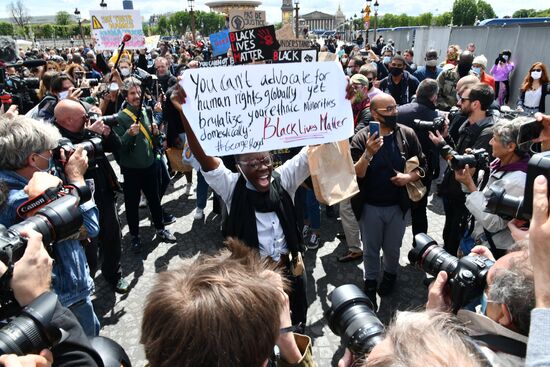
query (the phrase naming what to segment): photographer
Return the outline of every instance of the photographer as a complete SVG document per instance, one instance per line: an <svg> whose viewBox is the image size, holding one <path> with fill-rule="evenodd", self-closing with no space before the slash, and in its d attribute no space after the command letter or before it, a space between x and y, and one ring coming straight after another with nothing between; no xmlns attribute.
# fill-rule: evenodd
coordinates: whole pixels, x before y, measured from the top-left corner
<svg viewBox="0 0 550 367"><path fill-rule="evenodd" d="M51 122L54 117L54 111L55 107L59 101L68 98L78 101L83 91L79 88L75 88L74 82L69 75L61 73L52 78L50 91L46 95L39 103L36 118Z"/></svg>
<svg viewBox="0 0 550 367"><path fill-rule="evenodd" d="M535 305L535 293L533 277L533 270L529 264L529 255L526 250L520 248L518 251L512 252L502 257L488 270L485 289L482 295L480 312L474 312L463 309L459 310L457 317L468 326L470 336L487 345L486 355L491 355L491 360L495 361L495 365L518 366L524 366L526 346L529 333L530 314ZM448 274L442 270L430 287L426 309L446 312L450 311L450 289L453 285L448 286ZM473 248L473 255L481 255L494 260L490 251L484 247Z"/></svg>
<svg viewBox="0 0 550 367"><path fill-rule="evenodd" d="M84 178L93 180L95 189L94 200L101 214L99 218L100 231L98 235L99 245L104 258L101 269L103 275L114 290L119 293L128 293L128 284L122 276L120 263L121 255L121 233L119 220L116 207L116 192L121 190L117 177L107 158L103 152L117 152L121 145L119 137L96 115L92 114L96 119L92 122L89 114L81 103L70 100L63 100L58 103L55 109L55 124L63 137L68 138L74 144L78 144L95 137L102 137L102 152L96 152L94 159L96 164L89 167ZM97 246L90 246L91 251L87 251L88 259L91 269L91 274L94 274L97 267Z"/></svg>
<svg viewBox="0 0 550 367"><path fill-rule="evenodd" d="M280 355L276 365L284 367L297 366L315 366L311 353L311 342L309 337L292 332L288 295L284 292L287 284L279 271L274 269L273 263L262 261L258 254L239 241L230 239L226 244L234 254L223 251L213 257L204 255L189 260L179 269L160 273L146 301L141 328L141 342L144 346L146 356L152 367L176 366L229 366L255 367L266 366L275 346L279 347Z"/></svg>
<svg viewBox="0 0 550 367"><path fill-rule="evenodd" d="M0 119L0 178L9 188L7 199L0 210L0 224L8 227L26 218L18 217L17 210L21 204L40 195L50 188L58 187L61 183L60 179L47 173L53 170L54 164L51 149L55 149L61 136L54 126L22 116L11 119ZM53 246L55 263L53 270L53 287L63 305L71 309L82 325L87 335L93 336L99 333L99 322L94 312L91 300L93 282L90 276L84 250L77 238L59 242ZM87 169L87 154L80 146L69 158L64 166L64 173L68 182L81 186L85 185L84 174ZM79 209L83 216L84 225L78 238L96 237L98 231L98 212L93 200L80 205ZM61 159L67 159L63 151ZM34 211L26 214L32 215Z"/></svg>
<svg viewBox="0 0 550 367"><path fill-rule="evenodd" d="M57 302L49 326L62 329L68 333L68 337L50 350L44 349L37 355L28 354L24 356L6 355L0 356L0 363L6 366L16 366L16 362L26 366L30 365L43 366L47 365L62 366L98 366L100 359L92 347L74 315ZM49 256L42 242L42 235L32 230L22 231L21 235L27 238L27 245L23 257L14 264L12 277L9 286L13 291L15 298L21 307L27 306L44 293L49 291L51 279L52 265L53 261ZM0 276L4 275L7 269L6 265L0 261Z"/></svg>
<svg viewBox="0 0 550 367"><path fill-rule="evenodd" d="M487 199L484 194L493 187L505 189L506 193L516 196L523 195L529 157L528 153L520 149L517 144L518 135L523 120L519 118L512 121L501 119L493 126L493 137L490 142L495 159L490 166L490 175L486 187L478 189L472 176L473 172L467 165L465 169L454 171L455 179L463 185L468 192L465 205L473 217L475 224L472 234L476 245L483 245L490 248L495 257L499 258L505 254L507 250L515 244L507 225L508 221L495 214L486 213Z"/></svg>
<svg viewBox="0 0 550 367"><path fill-rule="evenodd" d="M422 181L427 189L423 198L419 201L415 203L411 203L411 215L413 236L419 233L427 233L428 229L427 208L427 203L433 176L438 163L439 156L436 147L429 138L428 132L432 130L419 129L415 123L415 119L419 119L425 121L432 121L441 116L434 105L437 101L439 88L438 83L433 79L428 78L422 81L419 85L416 96L416 101L398 107L398 115L400 123L414 129L421 145L422 151L426 157L427 167L426 174ZM444 123L445 131L447 127Z"/></svg>
<svg viewBox="0 0 550 367"><path fill-rule="evenodd" d="M429 137L437 147L442 148L447 144L452 145L459 155L464 154L467 148L476 149L482 148L490 155L492 151L489 141L493 138L492 129L495 119L493 115L488 115L487 111L494 99L494 93L491 87L480 82L468 88L464 89L459 97L459 104L462 114L469 116L459 129L458 142L454 143L449 136L447 142L439 131L429 133ZM466 228L468 211L465 205L465 196L459 182L455 180L455 176L450 167L446 170L440 192L444 199L445 221L443 236L446 251L456 256L460 241ZM442 155L444 159L448 159L446 149L442 149Z"/></svg>
<svg viewBox="0 0 550 367"><path fill-rule="evenodd" d="M365 367L405 366L474 367L488 366L487 361L482 352L468 336L467 330L456 318L449 314L431 311L424 312L398 312L387 330L385 339L374 347L365 362L356 362L354 357L348 349L338 363L338 367L350 367L354 366Z"/></svg>

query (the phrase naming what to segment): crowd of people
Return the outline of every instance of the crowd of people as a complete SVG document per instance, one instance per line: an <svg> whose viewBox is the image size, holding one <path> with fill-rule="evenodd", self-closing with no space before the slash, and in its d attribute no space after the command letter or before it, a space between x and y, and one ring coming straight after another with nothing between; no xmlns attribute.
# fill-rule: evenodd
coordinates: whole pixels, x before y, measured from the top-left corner
<svg viewBox="0 0 550 367"><path fill-rule="evenodd" d="M177 242L169 226L179 220L162 205L171 180L186 176L185 196L190 195L195 176L197 197L193 220L203 221L210 188L214 195L214 210L220 215L226 250L188 260L181 268L160 273L144 305L141 340L150 366L315 366L307 328L308 288L303 252L322 246L321 209L311 182L307 147L216 157L206 154L182 109L187 94L178 82L186 71L214 58L208 41L160 43L154 50L97 52L91 47L18 50L19 61L44 60L43 65L24 63L3 68L8 81L38 78L38 86L27 82L12 83L1 92L11 95L11 101L3 102L0 118L0 224L8 228L35 215L43 207L62 195L65 185L90 188L93 199L78 203L82 222L77 233L58 240L49 254L39 245L43 238L31 230L22 233L28 238L27 250L19 261L1 266L0 291L11 290L22 307L51 288L58 296L60 312L66 312L79 322L70 324L78 337L70 346L79 351L80 365L101 365L101 360L82 336L98 336L101 328L91 300L97 270L118 294L130 291L121 268L122 247L127 246L136 254L144 250L139 227L139 207L148 206L157 241ZM550 93L549 75L543 62L535 62L527 72L512 112L503 113L500 108L511 103L510 75L515 69L511 50L500 51L492 67L474 45L450 45L442 63L435 49L426 51L423 65L413 64L414 49L398 50L392 41L379 37L375 44L340 45L332 39L319 51L333 53L348 78L347 96L352 107L355 131L349 142L360 193L326 209L327 216L339 212L343 230L336 235L348 244L346 252L337 255L343 270L348 262L363 261L364 279L358 280L375 313L380 300L396 290L401 249L409 212L413 235L428 233L428 200L431 192L442 198L445 214L442 249L454 257L477 256L490 262L482 292L454 315L449 271L432 275L425 311L399 312L367 357L347 350L338 366L436 365L441 366L549 366L550 295L548 187L545 177L527 182L531 156L550 149L550 116L545 115L545 96ZM528 184L534 185L532 216L511 218L490 211L488 202L497 188L517 198L525 194ZM62 365L70 352L59 349L33 357L37 361ZM117 204L123 201L131 242L123 243ZM523 127L535 119L540 135L527 142L519 140ZM23 268L41 269L39 281L24 273ZM193 156L180 168L188 149ZM2 356L0 360L8 367L12 357ZM467 164L456 163L468 155Z"/></svg>

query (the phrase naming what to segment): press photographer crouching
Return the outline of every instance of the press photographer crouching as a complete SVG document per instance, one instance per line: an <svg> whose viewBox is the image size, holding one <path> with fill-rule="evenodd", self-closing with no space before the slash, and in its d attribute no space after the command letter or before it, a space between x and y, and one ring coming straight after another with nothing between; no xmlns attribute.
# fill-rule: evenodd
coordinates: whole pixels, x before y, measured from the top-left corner
<svg viewBox="0 0 550 367"><path fill-rule="evenodd" d="M72 144L78 144L91 139L101 139L102 151L96 151L93 162L89 160L89 166L84 178L93 181L95 189L94 200L100 213L99 222L100 231L97 238L103 259L101 269L104 277L115 291L119 293L128 293L128 282L122 277L121 268L121 233L119 220L116 207L116 192L121 190L117 177L104 152L117 152L121 145L120 139L103 120L98 109L87 111L81 103L67 99L59 102L54 109L55 117L54 123L63 137L69 139ZM91 270L91 275L95 274L98 260L97 245L94 240L94 244L86 248L86 253Z"/></svg>
<svg viewBox="0 0 550 367"><path fill-rule="evenodd" d="M0 118L0 179L7 187L6 201L0 209L0 224L9 227L32 215L45 203L56 198L62 181L58 178L48 173L54 171L53 150L57 147L61 136L55 127L23 116L17 116L12 119ZM77 238L65 240L55 243L53 247L53 256L55 263L53 270L53 288L62 304L74 313L87 335L92 336L99 334L99 322L94 312L91 300L91 293L93 289L93 282L90 276L84 250L79 240L97 236L98 230L98 211L92 199L78 206L84 221ZM87 152L79 146L74 153L67 159L65 152L60 151L60 160L65 160L63 173L69 183L79 186L85 186L84 174L87 169Z"/></svg>
<svg viewBox="0 0 550 367"><path fill-rule="evenodd" d="M490 176L487 181L486 185L477 185L473 178L475 169L468 166L454 171L455 179L463 185L463 189L466 193L466 207L472 216L470 226L473 245L483 245L489 248L497 259L503 256L515 243L507 226L508 221L495 214L488 213L486 209L487 205L487 199L485 193L497 187L505 190L507 194L518 196L523 195L529 158L529 154L518 146L517 142L522 120L510 120L500 119L493 127L493 137L490 142L495 159L490 165ZM467 253L470 249L462 249ZM475 226L471 226L472 222Z"/></svg>

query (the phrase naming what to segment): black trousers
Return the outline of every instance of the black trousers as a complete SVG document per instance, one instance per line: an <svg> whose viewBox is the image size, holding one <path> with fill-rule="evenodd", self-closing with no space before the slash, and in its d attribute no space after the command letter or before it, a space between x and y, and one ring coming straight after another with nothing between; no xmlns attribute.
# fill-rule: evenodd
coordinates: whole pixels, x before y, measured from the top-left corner
<svg viewBox="0 0 550 367"><path fill-rule="evenodd" d="M427 206L430 186L432 182L429 182L426 186L428 189L425 195L420 201L416 202L411 202L411 220L413 236L420 233L427 233L428 229Z"/></svg>
<svg viewBox="0 0 550 367"><path fill-rule="evenodd" d="M120 223L116 208L116 195L113 191L109 190L100 191L96 190L94 197L99 213L99 224L100 230L98 235L86 249L86 254L91 273L94 274L98 266L98 247L103 259L101 269L103 275L109 283L115 284L121 278L121 236Z"/></svg>
<svg viewBox="0 0 550 367"><path fill-rule="evenodd" d="M141 192L143 192L147 200L154 225L157 230L164 229L163 218L159 188L158 169L156 161L150 167L141 169L129 168L122 167L122 171L124 178L124 183L123 188L127 221L128 222L130 234L133 236L139 235L139 204Z"/></svg>
<svg viewBox="0 0 550 367"><path fill-rule="evenodd" d="M446 217L443 232L444 248L450 255L456 256L460 242L465 230L465 224L469 213L465 205L464 200L448 198L444 198L444 208Z"/></svg>
<svg viewBox="0 0 550 367"><path fill-rule="evenodd" d="M291 274L288 267L285 272L286 278L290 281L291 285L291 291L289 294L289 301L291 313L291 321L294 326L301 322L305 326L307 319L307 311L308 307L307 296L307 277L305 269L304 274L301 276L296 277Z"/></svg>
<svg viewBox="0 0 550 367"><path fill-rule="evenodd" d="M165 161L161 159L157 160L155 160L155 164L157 165L157 174L160 200L163 200L162 199L165 194L170 182L170 178L169 174L168 167Z"/></svg>

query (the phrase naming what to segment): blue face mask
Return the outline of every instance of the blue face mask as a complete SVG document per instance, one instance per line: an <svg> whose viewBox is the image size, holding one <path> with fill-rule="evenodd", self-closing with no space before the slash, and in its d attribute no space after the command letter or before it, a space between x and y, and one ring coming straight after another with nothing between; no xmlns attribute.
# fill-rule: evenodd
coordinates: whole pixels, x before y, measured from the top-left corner
<svg viewBox="0 0 550 367"><path fill-rule="evenodd" d="M483 292L480 300L481 308L481 313L484 315L486 315L488 300L486 295L485 292Z"/></svg>
<svg viewBox="0 0 550 367"><path fill-rule="evenodd" d="M472 67L471 70L475 75L479 76L481 73L481 68L479 67Z"/></svg>
<svg viewBox="0 0 550 367"><path fill-rule="evenodd" d="M389 64L391 61L391 57L387 56L384 56L383 59L383 63L385 64Z"/></svg>

